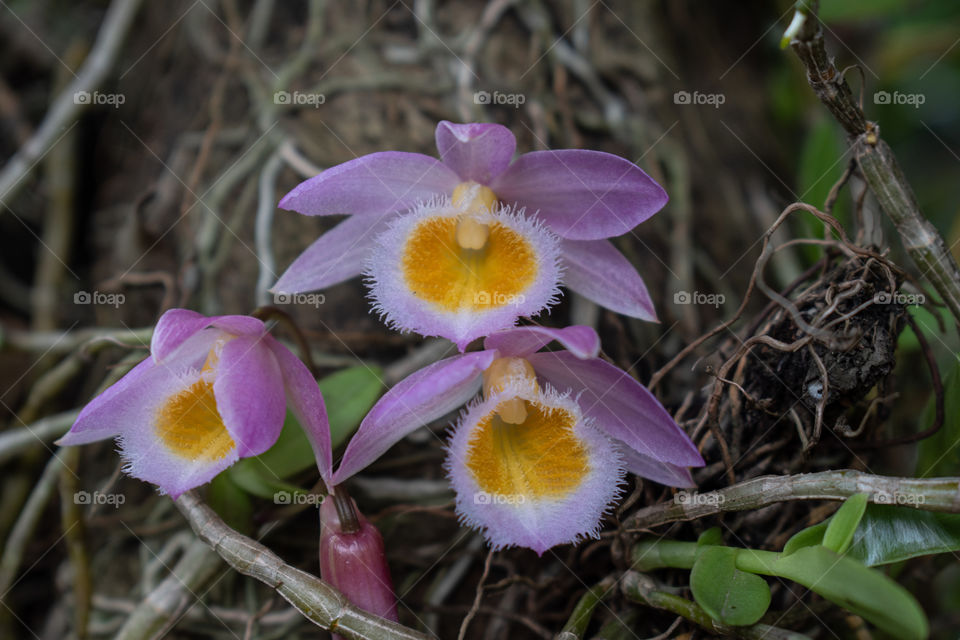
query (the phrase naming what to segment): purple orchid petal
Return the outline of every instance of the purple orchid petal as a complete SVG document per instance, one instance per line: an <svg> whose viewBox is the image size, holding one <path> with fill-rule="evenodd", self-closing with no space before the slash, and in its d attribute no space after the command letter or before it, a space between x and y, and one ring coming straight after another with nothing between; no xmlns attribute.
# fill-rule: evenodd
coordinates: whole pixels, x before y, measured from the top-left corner
<svg viewBox="0 0 960 640"><path fill-rule="evenodd" d="M508 167L516 148L516 141L511 131L502 125L486 123L457 124L441 120L436 129L435 138L441 160L460 177L461 181L473 181L486 185Z"/></svg>
<svg viewBox="0 0 960 640"><path fill-rule="evenodd" d="M676 465L671 463L660 461L654 458L640 453L621 442L617 441L619 452L626 468L629 472L668 486L684 488L694 487L695 485L688 467Z"/></svg>
<svg viewBox="0 0 960 640"><path fill-rule="evenodd" d="M295 293L318 290L331 286L361 274L366 260L374 247L377 235L386 229L394 216L385 214L374 221L371 216L350 217L322 235L312 244L291 264L273 287L272 291L282 293Z"/></svg>
<svg viewBox="0 0 960 640"><path fill-rule="evenodd" d="M496 349L502 357L524 357L537 351L554 340L558 341L565 349L580 358L592 358L598 355L600 347L599 337L592 327L578 325L557 329L531 325L500 331L489 335L484 342L484 349Z"/></svg>
<svg viewBox="0 0 960 640"><path fill-rule="evenodd" d="M175 308L169 310L162 315L156 324L151 341L150 350L153 360L160 362L185 340L198 331L210 324L210 319L192 310Z"/></svg>
<svg viewBox="0 0 960 640"><path fill-rule="evenodd" d="M456 494L456 508L461 521L468 526L480 528L493 549L517 546L531 548L541 556L548 548L598 536L602 516L619 494L624 474L624 466L614 443L602 434L579 410L574 399L546 387L541 393L528 388L508 390L472 404L458 422L451 437L446 467ZM515 448L508 439L501 452L506 468L515 470L516 478L502 480L502 487L512 487L507 494L497 493L482 485L469 464L472 450L482 435L478 425L493 413L505 396L522 398L576 417L569 434L576 438L587 456L579 482L565 494L538 496L524 478L545 470L535 464L532 468L524 467L532 461L524 458L522 445Z"/></svg>
<svg viewBox="0 0 960 640"><path fill-rule="evenodd" d="M223 316L216 316L208 318L208 324L236 336L259 337L265 334L266 330L265 326L261 320L250 316L238 315L227 315Z"/></svg>
<svg viewBox="0 0 960 640"><path fill-rule="evenodd" d="M123 428L125 423L121 420L112 419L112 415L126 414L137 409L137 405L142 405L142 399L133 394L129 394L130 389L141 389L145 386L142 382L143 378L156 366L152 358L148 357L140 363L119 380L97 396L83 408L70 430L55 443L61 446L81 445L116 436Z"/></svg>
<svg viewBox="0 0 960 640"><path fill-rule="evenodd" d="M165 312L158 321L151 340L151 354L155 362L160 363L188 338L205 328L212 326L234 335L260 336L266 330L261 320L248 316L231 315L208 317L191 310L177 308Z"/></svg>
<svg viewBox="0 0 960 640"><path fill-rule="evenodd" d="M324 400L316 381L302 361L271 336L265 336L265 341L276 359L283 377L288 405L302 427L314 451L321 477L327 485L331 488L332 464L332 454L330 428Z"/></svg>
<svg viewBox="0 0 960 640"><path fill-rule="evenodd" d="M437 160L422 154L390 151L369 154L325 170L320 174L299 184L280 201L279 207L308 215L352 214L361 216L388 213L408 209L420 201L425 201L439 195L450 195L460 180L452 170Z"/></svg>
<svg viewBox="0 0 960 640"><path fill-rule="evenodd" d="M621 441L638 452L657 460L681 466L703 466L703 461L697 449L652 393L622 370L600 359L581 360L567 352L542 352L529 355L527 359L542 379L562 391L570 390L578 399L585 414L595 419L597 426L611 437Z"/></svg>
<svg viewBox="0 0 960 640"><path fill-rule="evenodd" d="M276 359L263 337L239 336L225 341L215 366L215 377L213 385L217 408L224 425L235 443L239 458L258 455L268 449L276 442L282 428L286 412L286 405L282 374Z"/></svg>
<svg viewBox="0 0 960 640"><path fill-rule="evenodd" d="M631 263L607 240L584 241L563 239L561 244L565 271L563 285L603 307L628 316L655 322L657 317L644 281Z"/></svg>
<svg viewBox="0 0 960 640"><path fill-rule="evenodd" d="M84 407L68 433L57 442L62 446L81 445L115 436L153 422L153 414L169 395L189 385L183 381L190 377L195 378L209 351L222 334L217 330L196 331L186 339L159 364L149 357L140 363L117 382L105 390Z"/></svg>
<svg viewBox="0 0 960 640"><path fill-rule="evenodd" d="M526 207L529 214L539 210L539 215L556 233L566 238L580 240L595 240L624 234L660 210L668 200L666 193L657 183L633 163L612 154L586 150L533 151L522 155L502 174L490 186L503 203L516 203Z"/></svg>
<svg viewBox="0 0 960 640"><path fill-rule="evenodd" d="M341 463L333 477L333 484L339 484L374 461L410 432L450 412L463 404L477 393L481 385L481 374L495 359L496 353L492 351L480 351L452 357L430 365L409 376L388 391L369 412L348 444Z"/></svg>

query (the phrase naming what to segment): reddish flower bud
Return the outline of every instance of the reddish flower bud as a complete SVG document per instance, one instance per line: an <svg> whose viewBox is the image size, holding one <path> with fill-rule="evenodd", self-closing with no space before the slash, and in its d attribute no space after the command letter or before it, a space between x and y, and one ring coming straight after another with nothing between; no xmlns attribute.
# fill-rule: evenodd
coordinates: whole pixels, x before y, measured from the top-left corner
<svg viewBox="0 0 960 640"><path fill-rule="evenodd" d="M337 589L354 605L364 610L392 621L398 621L396 599L386 559L383 538L379 532L357 509L353 500L345 496L339 496L340 505L336 505L337 497L328 495L320 507L321 534L320 539L320 561L321 577Z"/></svg>

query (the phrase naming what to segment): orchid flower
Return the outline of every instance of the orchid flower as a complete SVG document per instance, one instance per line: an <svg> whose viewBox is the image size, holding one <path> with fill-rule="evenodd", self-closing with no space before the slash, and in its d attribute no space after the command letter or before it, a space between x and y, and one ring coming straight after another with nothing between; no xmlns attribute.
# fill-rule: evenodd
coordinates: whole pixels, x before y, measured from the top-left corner
<svg viewBox="0 0 960 640"><path fill-rule="evenodd" d="M596 535L601 518L618 494L625 470L671 486L693 486L688 467L704 465L695 446L652 394L625 372L599 358L599 339L594 329L581 325L558 329L528 326L498 332L486 338L483 350L454 356L425 367L394 386L371 410L348 445L332 482L339 484L377 459L411 431L469 402L451 436L446 467L455 492L458 515L466 524L482 529L492 547L526 546L541 554L550 547ZM564 349L545 353L539 349L556 340ZM471 401L482 388L483 396Z"/></svg>
<svg viewBox="0 0 960 640"><path fill-rule="evenodd" d="M498 124L455 124L442 120L435 129L440 160L422 154L390 151L365 155L329 169L297 186L281 200L279 207L308 215L350 214L349 218L322 236L301 254L274 285L273 291L291 293L321 289L361 274L371 255L378 265L369 271L375 288L383 288L384 251L391 252L390 268L407 295L432 300L420 287L456 289L461 310L487 295L493 304L510 305L509 295L495 301L484 278L487 268L500 273L529 274L531 265L550 265L549 242L509 225L500 226L485 217L500 204L510 207L515 216L520 208L557 236L564 285L608 309L644 320L657 319L643 279L607 238L624 234L660 210L668 200L665 191L636 165L622 158L599 151L567 149L529 152L512 161L517 141L508 129ZM447 198L462 210L457 217L425 214L421 203ZM425 252L434 257L445 251L453 256L436 264L418 258L415 254L433 239L445 244ZM397 217L412 209L419 211L416 221L394 224ZM483 251L509 242L522 249L508 252ZM513 324L489 324L487 333ZM389 304L382 296L376 299L385 311Z"/></svg>
<svg viewBox="0 0 960 640"><path fill-rule="evenodd" d="M279 437L288 404L312 443L322 478L330 485L332 463L329 426L324 402L316 382L304 364L268 333L262 321L248 316L206 317L186 309L171 309L160 318L151 339L150 356L87 405L59 444L66 446L84 444L116 436L127 473L154 484L173 497L207 482L239 459L259 455L271 447Z"/></svg>
<svg viewBox="0 0 960 640"><path fill-rule="evenodd" d="M513 326L519 316L534 316L558 299L560 273L559 240L541 224L506 206L472 213L467 225L463 220L464 208L447 199L420 205L409 215L398 216L377 239L377 247L368 260L366 274L370 282L373 307L392 328L451 339L462 352L469 343L494 331ZM477 239L477 248L464 248L464 243Z"/></svg>

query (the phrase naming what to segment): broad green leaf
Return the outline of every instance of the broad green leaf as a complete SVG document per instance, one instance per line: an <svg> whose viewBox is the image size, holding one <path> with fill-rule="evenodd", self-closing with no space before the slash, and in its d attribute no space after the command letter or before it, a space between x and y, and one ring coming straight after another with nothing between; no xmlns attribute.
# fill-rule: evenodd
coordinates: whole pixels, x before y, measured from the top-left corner
<svg viewBox="0 0 960 640"><path fill-rule="evenodd" d="M704 546L699 552L691 572L691 589L696 602L714 619L725 624L738 626L754 624L763 616L770 604L771 596L769 586L763 578L737 569L736 564L738 549L719 546Z"/></svg>
<svg viewBox="0 0 960 640"><path fill-rule="evenodd" d="M883 565L920 556L960 550L960 514L949 514L924 511L901 506L873 504L869 506L854 536L848 555L869 566Z"/></svg>
<svg viewBox="0 0 960 640"><path fill-rule="evenodd" d="M928 636L929 627L925 614L913 596L901 586L879 571L867 567L847 555L841 556L822 546L807 546L799 549L789 555L741 550L737 557L737 566L741 570L787 578L807 587L825 598L858 615L897 638L922 640Z"/></svg>
<svg viewBox="0 0 960 640"><path fill-rule="evenodd" d="M839 554L843 554L849 548L868 503L868 494L860 493L852 496L845 501L833 516L829 519L829 523L823 536L823 546Z"/></svg>
<svg viewBox="0 0 960 640"><path fill-rule="evenodd" d="M330 424L332 445L335 449L352 434L383 392L382 370L377 367L362 365L342 370L324 378L318 384L324 396Z"/></svg>
<svg viewBox="0 0 960 640"><path fill-rule="evenodd" d="M207 499L210 505L230 527L242 533L249 534L252 530L253 504L246 492L234 482L228 473L219 473L211 482L208 488Z"/></svg>
<svg viewBox="0 0 960 640"><path fill-rule="evenodd" d="M821 545L829 522L825 521L802 530L793 535L787 542L783 549L783 554L788 555L793 553L802 548L817 545Z"/></svg>
<svg viewBox="0 0 960 640"><path fill-rule="evenodd" d="M918 448L917 477L951 476L960 474L960 361L957 361L944 380L945 397L944 401L945 417L943 425L936 433L922 441ZM917 431L932 427L935 417L935 400L932 396Z"/></svg>
<svg viewBox="0 0 960 640"><path fill-rule="evenodd" d="M294 485L284 482L268 467L261 462L258 457L244 459L235 464L225 472L230 477L231 481L248 493L263 498L274 498L277 492L287 492L291 493L302 492L302 489Z"/></svg>
<svg viewBox="0 0 960 640"><path fill-rule="evenodd" d="M723 542L722 533L719 527L712 527L703 532L698 538L697 543L698 546L704 546L708 545L723 546Z"/></svg>

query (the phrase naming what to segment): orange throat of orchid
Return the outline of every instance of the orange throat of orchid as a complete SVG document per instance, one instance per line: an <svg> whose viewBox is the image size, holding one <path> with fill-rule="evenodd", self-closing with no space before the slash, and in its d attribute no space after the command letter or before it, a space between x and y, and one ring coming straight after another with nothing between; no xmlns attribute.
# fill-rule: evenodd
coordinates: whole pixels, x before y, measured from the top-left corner
<svg viewBox="0 0 960 640"><path fill-rule="evenodd" d="M538 254L530 240L490 214L497 204L496 195L487 187L473 183L461 183L454 191L452 201L460 215L430 217L420 221L406 239L401 268L406 284L414 294L448 312L481 312L516 302L536 279L538 272Z"/></svg>
<svg viewBox="0 0 960 640"><path fill-rule="evenodd" d="M225 426L217 408L212 379L216 366L218 345L211 349L201 371L201 378L188 387L170 396L156 413L156 427L157 435L170 452L184 459L209 462L221 459L229 454L236 445Z"/></svg>

